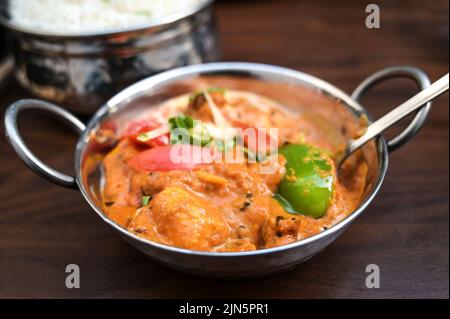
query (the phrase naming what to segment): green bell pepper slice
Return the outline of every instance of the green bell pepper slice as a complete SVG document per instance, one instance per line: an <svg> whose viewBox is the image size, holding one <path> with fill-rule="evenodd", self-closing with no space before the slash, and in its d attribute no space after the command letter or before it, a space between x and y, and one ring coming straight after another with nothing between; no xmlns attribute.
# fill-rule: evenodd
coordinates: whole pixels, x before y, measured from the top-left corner
<svg viewBox="0 0 450 319"><path fill-rule="evenodd" d="M284 156L287 161L286 166L286 173L278 187L277 193L275 197L288 213L295 214L295 213L302 214L315 218L320 218L325 214L330 204L333 192L335 177L331 158L318 148L312 146L301 144L286 144L277 151Z"/></svg>

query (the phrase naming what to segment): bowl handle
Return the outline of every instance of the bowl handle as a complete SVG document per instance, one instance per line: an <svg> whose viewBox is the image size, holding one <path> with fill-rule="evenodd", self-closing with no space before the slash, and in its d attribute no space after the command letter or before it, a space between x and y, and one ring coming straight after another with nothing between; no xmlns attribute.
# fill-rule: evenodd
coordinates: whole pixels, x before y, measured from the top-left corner
<svg viewBox="0 0 450 319"><path fill-rule="evenodd" d="M399 77L404 77L413 79L417 84L420 90L427 88L430 84L430 81L426 74L421 70L417 68L406 66L395 66L393 67L385 68L373 74L360 83L358 87L354 91L351 96L355 100L359 102L363 96L367 93L368 90L384 80ZM424 123L431 108L432 102L428 102L418 111L408 126L398 135L387 143L389 153L401 147L413 137L420 130Z"/></svg>
<svg viewBox="0 0 450 319"><path fill-rule="evenodd" d="M70 113L60 107L50 103L38 100L30 99L24 99L11 104L6 111L4 120L5 124L5 133L8 140L19 157L29 168L39 175L52 182L58 185L74 189L78 189L76 179L72 176L67 175L52 168L35 156L25 143L21 136L18 128L17 119L20 112L29 109L33 109L42 110L51 113L68 124L78 133L82 133L86 128L83 123Z"/></svg>

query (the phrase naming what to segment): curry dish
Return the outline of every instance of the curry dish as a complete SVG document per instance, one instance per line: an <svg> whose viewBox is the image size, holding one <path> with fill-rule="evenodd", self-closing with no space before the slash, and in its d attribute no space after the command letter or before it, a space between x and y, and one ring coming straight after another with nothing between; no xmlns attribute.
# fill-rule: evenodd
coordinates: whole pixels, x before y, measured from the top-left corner
<svg viewBox="0 0 450 319"><path fill-rule="evenodd" d="M211 88L172 98L152 109L148 116L129 121L122 130L106 126L96 133L97 147L106 150L101 162L103 181L101 188L102 208L109 218L136 235L154 242L191 250L225 252L230 251L247 251L285 245L314 235L332 226L346 217L358 206L365 190L368 167L362 156L357 154L337 173L332 156L340 150L327 138L322 126L308 116L288 110L274 100L249 92L218 88ZM174 161L172 155L183 154L185 150L189 150L189 158L183 155Z"/></svg>

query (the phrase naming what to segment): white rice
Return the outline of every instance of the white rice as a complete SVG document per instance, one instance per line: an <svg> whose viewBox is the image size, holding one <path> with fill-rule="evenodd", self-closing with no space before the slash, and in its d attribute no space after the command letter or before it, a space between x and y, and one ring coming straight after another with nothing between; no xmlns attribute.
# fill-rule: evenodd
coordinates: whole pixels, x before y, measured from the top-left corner
<svg viewBox="0 0 450 319"><path fill-rule="evenodd" d="M89 32L101 32L116 29L129 28L147 23L156 18L162 17L202 2L202 0L10 0L10 13L12 21L16 24L27 29L49 33L58 34L64 33L69 34L73 34Z"/></svg>

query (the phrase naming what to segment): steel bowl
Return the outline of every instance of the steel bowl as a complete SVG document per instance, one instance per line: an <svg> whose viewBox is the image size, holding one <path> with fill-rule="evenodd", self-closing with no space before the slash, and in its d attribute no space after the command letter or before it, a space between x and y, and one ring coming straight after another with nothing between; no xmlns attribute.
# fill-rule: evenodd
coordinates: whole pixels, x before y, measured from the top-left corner
<svg viewBox="0 0 450 319"><path fill-rule="evenodd" d="M219 44L214 17L212 12L213 0L202 0L198 5L129 29L114 29L106 32L73 34L67 33L50 34L24 28L11 21L8 11L8 1L0 1L0 21L13 36L13 51L15 63L15 75L19 83L38 97L58 103L78 114L93 114L108 99L115 93L134 82L154 74L177 67L215 61L219 55Z"/></svg>
<svg viewBox="0 0 450 319"><path fill-rule="evenodd" d="M392 67L377 72L362 83L351 97L333 85L310 75L281 67L260 64L244 63L212 63L174 69L143 80L123 90L107 102L86 125L64 109L52 104L37 100L20 100L9 107L5 115L6 136L22 161L33 171L52 182L65 187L80 190L86 200L102 220L131 244L153 259L178 270L201 275L224 277L240 277L259 276L291 268L305 261L321 251L335 240L368 206L379 190L386 173L388 162L388 152L403 144L413 136L423 124L431 104L424 105L415 116L411 123L399 137L388 143L381 135L363 147L364 158L369 167L364 195L358 207L346 218L329 229L303 240L283 246L246 252L204 252L177 248L149 241L131 233L108 218L102 211L98 193L100 182L99 171L101 165L90 162L92 135L104 125L124 125L127 120L141 112L151 112L153 106L174 96L188 92L192 89L191 83L199 83L198 78L203 85L217 84L218 79L222 79L222 84L229 88L239 88L261 93L264 88L277 88L267 92L276 92L281 96L289 96L289 101L280 101L289 107L297 108L296 99L305 98L295 92L314 91L326 100L342 102L329 105L336 105L356 119L364 113L371 123L371 115L357 102L367 89L384 79L399 76L415 79L420 89L427 87L430 83L426 75L420 70L409 67ZM76 176L70 176L54 170L35 156L26 145L19 133L17 125L17 117L20 112L27 109L40 109L51 113L68 124L81 135L76 146L74 159ZM328 113L337 122L337 113L331 108ZM239 87L240 83L245 83L245 87Z"/></svg>

